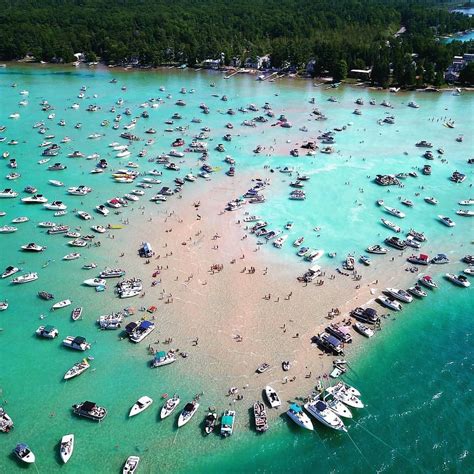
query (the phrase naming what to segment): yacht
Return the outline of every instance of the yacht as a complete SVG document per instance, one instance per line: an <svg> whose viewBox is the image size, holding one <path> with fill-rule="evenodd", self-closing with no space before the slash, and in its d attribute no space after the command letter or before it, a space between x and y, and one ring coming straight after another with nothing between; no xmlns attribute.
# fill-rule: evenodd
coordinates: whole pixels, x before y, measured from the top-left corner
<svg viewBox="0 0 474 474"><path fill-rule="evenodd" d="M402 306L399 302L392 298L382 295L380 295L376 300L384 306L395 311L399 311L402 310Z"/></svg>
<svg viewBox="0 0 474 474"><path fill-rule="evenodd" d="M84 351L90 349L91 345L91 344L87 342L85 338L80 336L72 337L74 336L69 336L63 340L63 344L64 346L75 350Z"/></svg>
<svg viewBox="0 0 474 474"><path fill-rule="evenodd" d="M178 419L178 428L183 426L188 423L197 411L200 405L199 404L197 400L193 400L192 402L186 404L180 415Z"/></svg>
<svg viewBox="0 0 474 474"><path fill-rule="evenodd" d="M404 250L407 246L406 242L397 237L387 237L384 242L388 245L395 248L399 250Z"/></svg>
<svg viewBox="0 0 474 474"><path fill-rule="evenodd" d="M136 403L131 408L129 413L129 417L132 417L137 415L145 410L150 407L153 402L153 401L150 397L146 396L142 396L142 397L138 399Z"/></svg>
<svg viewBox="0 0 474 474"><path fill-rule="evenodd" d="M124 466L122 470L122 474L134 474L136 471L138 467L140 460L141 459L137 456L129 456L125 462Z"/></svg>
<svg viewBox="0 0 474 474"><path fill-rule="evenodd" d="M94 421L101 421L105 418L107 414L107 410L103 407L98 406L96 403L89 401L85 401L81 403L72 406L74 414L83 417L88 418Z"/></svg>
<svg viewBox="0 0 474 474"><path fill-rule="evenodd" d="M405 216L405 214L401 211L395 208L387 206L384 206L384 209L390 214L395 216L399 218L404 218Z"/></svg>
<svg viewBox="0 0 474 474"><path fill-rule="evenodd" d="M332 354L338 355L342 355L344 352L343 348L343 344L341 340L334 336L325 332L312 337L312 342L320 348L325 351Z"/></svg>
<svg viewBox="0 0 474 474"><path fill-rule="evenodd" d="M325 401L319 400L314 400L305 404L304 407L308 413L309 413L318 421L326 426L335 430L343 431L347 431L347 430L343 422L340 418L335 412L331 410Z"/></svg>
<svg viewBox="0 0 474 474"><path fill-rule="evenodd" d="M308 430L313 431L314 429L313 425L309 417L304 413L302 409L298 404L295 403L290 405L289 409L287 411L287 415L299 426Z"/></svg>
<svg viewBox="0 0 474 474"><path fill-rule="evenodd" d="M23 443L18 443L20 444L17 444L13 451L16 457L21 461L27 464L30 464L35 463L35 455L30 449L28 445Z"/></svg>
<svg viewBox="0 0 474 474"><path fill-rule="evenodd" d="M411 256L407 258L407 261L413 264L417 265L421 265L425 266L429 264L430 263L428 255L424 254L419 254L421 255L411 255Z"/></svg>
<svg viewBox="0 0 474 474"><path fill-rule="evenodd" d="M253 406L253 411L255 423L256 431L261 433L267 431L269 426L268 425L268 420L266 410L264 403L260 401L256 401Z"/></svg>
<svg viewBox="0 0 474 474"><path fill-rule="evenodd" d="M42 337L48 339L52 339L56 338L59 334L59 332L54 326L50 325L43 325L39 326L35 333L38 337Z"/></svg>
<svg viewBox="0 0 474 474"><path fill-rule="evenodd" d="M65 464L68 462L71 457L73 453L74 447L74 436L73 434L69 434L62 437L60 445L60 455L63 462Z"/></svg>
<svg viewBox="0 0 474 474"><path fill-rule="evenodd" d="M401 301L406 303L410 303L413 301L413 297L404 290L403 289L391 288L386 288L386 292L391 296Z"/></svg>
<svg viewBox="0 0 474 474"><path fill-rule="evenodd" d="M30 196L22 198L21 201L26 204L43 204L48 202L47 198L41 194L35 194L32 196Z"/></svg>
<svg viewBox="0 0 474 474"><path fill-rule="evenodd" d="M2 191L0 191L0 198L14 198L18 196L18 193L14 191L10 188L6 188Z"/></svg>
<svg viewBox="0 0 474 474"><path fill-rule="evenodd" d="M174 394L172 398L168 399L164 405L163 406L160 413L160 418L163 419L167 417L173 413L173 412L179 404L180 403L180 399L179 395L175 394Z"/></svg>
<svg viewBox="0 0 474 474"><path fill-rule="evenodd" d="M456 225L454 221L452 221L449 217L441 215L438 215L439 220L445 225L449 227L453 227Z"/></svg>
<svg viewBox="0 0 474 474"><path fill-rule="evenodd" d="M32 273L27 273L23 275L17 277L12 280L13 285L14 284L22 284L34 281L38 279L38 274L34 272L30 272Z"/></svg>
<svg viewBox="0 0 474 474"><path fill-rule="evenodd" d="M75 364L66 372L64 376L64 380L68 380L80 375L87 370L90 366L89 362L85 359L82 360L82 361Z"/></svg>
<svg viewBox="0 0 474 474"><path fill-rule="evenodd" d="M277 393L272 387L267 385L265 388L265 394L267 399L269 403L272 408L277 408L281 405L281 401Z"/></svg>
<svg viewBox="0 0 474 474"><path fill-rule="evenodd" d="M450 281L456 285L466 288L470 286L470 283L467 278L463 275L458 275L449 273L445 273L445 278Z"/></svg>
<svg viewBox="0 0 474 474"><path fill-rule="evenodd" d="M359 322L355 322L353 325L354 329L362 335L368 338L372 337L375 333L373 329Z"/></svg>
<svg viewBox="0 0 474 474"><path fill-rule="evenodd" d="M234 427L235 421L236 412L233 410L226 410L223 415L221 421L221 435L224 437L232 436Z"/></svg>
<svg viewBox="0 0 474 474"><path fill-rule="evenodd" d="M338 384L335 386L329 387L325 390L329 393L335 398L343 403L348 406L355 408L365 408L363 403L358 397L361 395L357 395L349 390L345 388L345 385Z"/></svg>
<svg viewBox="0 0 474 474"><path fill-rule="evenodd" d="M156 368L154 367L158 367L170 364L176 361L176 356L173 351L167 351L169 352L162 351L158 351L160 352L156 352L154 358L151 363L151 367Z"/></svg>

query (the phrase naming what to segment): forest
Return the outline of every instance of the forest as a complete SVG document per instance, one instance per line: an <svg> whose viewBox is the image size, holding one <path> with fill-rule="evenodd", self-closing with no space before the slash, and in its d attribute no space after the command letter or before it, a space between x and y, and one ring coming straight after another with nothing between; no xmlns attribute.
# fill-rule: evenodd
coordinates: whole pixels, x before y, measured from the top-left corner
<svg viewBox="0 0 474 474"><path fill-rule="evenodd" d="M466 52L473 46L469 43L453 42L445 45L436 37L474 27L474 19L458 13L450 13L443 3L435 0L138 0L0 0L0 60L12 60L24 58L28 54L39 60L50 62L73 62L75 53L84 52L88 61L100 60L108 64L136 64L142 66L155 66L167 64L185 64L193 66L208 58L222 58L225 65L231 64L234 58L245 59L270 54L272 67L302 69L313 59L312 75L328 72L337 80L343 79L351 68L360 69L373 66L373 81L386 86L392 66L394 82L400 85L414 85L418 82L442 84L444 71L454 55ZM403 25L407 31L399 36L393 36Z"/></svg>

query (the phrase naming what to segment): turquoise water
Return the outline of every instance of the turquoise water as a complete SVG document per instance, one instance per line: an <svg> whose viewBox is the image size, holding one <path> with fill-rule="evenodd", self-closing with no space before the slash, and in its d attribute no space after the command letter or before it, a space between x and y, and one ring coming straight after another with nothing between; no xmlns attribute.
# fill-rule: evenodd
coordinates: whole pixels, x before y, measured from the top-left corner
<svg viewBox="0 0 474 474"><path fill-rule="evenodd" d="M117 231L115 240L99 238L111 251L105 253L95 248L80 250L84 258L70 262L59 261L71 250L64 236L47 236L35 224L46 219L87 227L71 213L56 220L49 211L23 205L18 200L0 200L0 209L8 214L0 220L3 226L22 214L31 217L15 234L0 235L0 269L12 264L41 273L38 281L17 288L0 281L0 299L7 298L11 307L0 315L0 386L7 410L15 422L14 432L0 436L0 472L16 472L22 469L9 454L16 442L27 442L36 453L38 471L118 472L126 456L137 453L142 459L141 472L305 472L316 469L326 472L471 472L473 467L470 419L472 412L472 289L462 290L443 282L426 304L414 303L365 346L345 378L360 390L367 405L350 425L349 437L317 427L315 433L303 433L281 416L263 437L251 431L248 413L240 408L235 435L230 439L204 438L198 428L203 413L178 433L173 420L157 421L158 394L178 390L184 402L200 391L207 393L203 405L225 406L227 400L217 393L205 375L186 373L186 365L149 372L145 348L117 340L117 333L99 333L91 322L99 315L125 306L108 291L100 294L79 284L92 275L80 267L86 261L95 261L99 267L121 265L116 256L124 240ZM473 96L397 94L347 88L324 90L306 82L258 83L246 75L226 81L218 74L167 71L148 73L16 67L0 70L0 124L7 125L1 149L17 159L22 177L15 183L2 178L11 171L3 162L1 186L21 191L27 185L37 186L50 200L63 199L70 207L91 211L97 203L130 190L132 185L114 184L108 174L89 175L94 161L66 159L66 154L77 149L87 155L97 151L116 169L129 161L114 158L107 144L117 139L117 132L99 125L104 118L113 119L108 110L120 96L137 116L140 104L151 97L163 97L166 103L150 111L150 120L140 120L133 132L141 136L149 126L159 130L147 157L139 160L142 170L158 167L146 159L168 150L177 133L166 134L164 121L178 110L184 118L174 124L190 125L186 141L205 124L212 129L211 149L223 140L225 122L234 122L233 141L224 145L237 162L237 172L291 166L313 177L305 188L308 198L305 202L287 201L289 177L275 171L265 204L254 209L277 229L290 220L294 222L289 241L303 234L310 246L338 253L337 262L351 250L359 255L365 247L389 235L378 222L384 214L374 203L379 198L400 209L399 196L415 201L401 225L425 231L430 240L423 249L431 254L445 250L453 261L472 251L473 226L469 219L456 216L457 200L472 198L472 170L466 162L473 154ZM37 340L33 334L43 314L60 329L60 336L81 334L93 343L94 368L76 380L61 382L62 375L82 355L61 349L58 341ZM38 163L42 138L30 127L43 119L58 139L68 134L74 141L64 145L60 161L68 165L67 172L51 173ZM240 125L243 115L227 116L217 112L254 103L260 106L270 101L277 115L284 112L294 125L290 130L265 124L251 129ZM336 133L336 154L289 158L288 150L322 131L349 124L345 131ZM110 415L100 426L71 416L70 405L89 398L109 408ZM49 313L50 304L35 297L41 289L85 307L84 321L73 323L66 312ZM447 164L435 159L431 177L422 176L418 169L427 162L421 157L423 151L413 145L423 138L444 149ZM383 189L370 182L376 173L419 171L419 178L406 178L404 189ZM76 434L76 451L67 466L61 466L56 445L63 434L71 432ZM127 420L126 413L145 387L156 403L151 410L135 419ZM85 198L65 196L64 189L48 186L47 179L61 179L67 186L87 184L95 189ZM21 254L19 246L32 240L49 247L43 255ZM280 251L268 247L265 251L296 265L297 259L289 243ZM308 121L313 106L307 102L312 96L329 119L324 122ZM251 153L256 145L270 146L276 138L278 151L273 157ZM37 104L44 98L55 106L56 119L48 120ZM211 164L223 167L214 179L225 180L223 156L211 151ZM438 223L436 214L448 214L458 223L452 231ZM457 186L447 179L456 168L469 176L465 182ZM357 96L365 99L362 116L352 115ZM368 104L369 99L392 101L394 110ZM396 125L376 125L388 112L396 116ZM28 107L19 106L21 89L29 90ZM181 169L197 171L195 160L187 157ZM435 209L422 200L432 194L441 202ZM119 222L121 215L95 218L95 222ZM103 110L92 114L84 111L89 103L99 104ZM198 106L203 101L212 109L209 115L200 114ZM86 100L76 98L82 84L88 87ZM455 120L456 129L443 127L443 117ZM107 134L99 140L87 140L87 135L96 132ZM194 94L179 95L180 87L197 90ZM419 110L406 107L411 99L421 104ZM143 144L132 144L132 161ZM162 179L166 185L175 175L165 171ZM178 97L186 100L187 107L173 106ZM7 119L16 110L22 115L18 120ZM203 118L203 124L189 123L194 116ZM383 268L383 260L374 258L374 267ZM9 139L18 139L18 146L6 146ZM334 266L336 262L326 257L321 263ZM330 95L337 96L339 103L326 102ZM452 270L459 272L466 266L459 262ZM80 111L69 108L75 102L81 102ZM465 136L462 144L454 141L459 134ZM76 122L83 122L82 130L72 128ZM57 126L59 119L67 120L64 128ZM223 93L230 97L226 103L219 100ZM310 132L297 131L304 124ZM117 76L118 85L107 82Z"/></svg>

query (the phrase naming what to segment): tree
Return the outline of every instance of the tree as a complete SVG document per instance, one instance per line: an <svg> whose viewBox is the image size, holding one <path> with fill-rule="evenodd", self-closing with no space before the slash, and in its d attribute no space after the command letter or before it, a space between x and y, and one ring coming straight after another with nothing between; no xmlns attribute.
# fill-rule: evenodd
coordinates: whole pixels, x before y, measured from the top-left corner
<svg viewBox="0 0 474 474"><path fill-rule="evenodd" d="M427 84L433 84L435 79L435 68L433 63L429 61L426 65L424 72L424 79Z"/></svg>
<svg viewBox="0 0 474 474"><path fill-rule="evenodd" d="M374 62L371 75L372 83L380 85L384 87L388 86L390 74L390 69L388 61L384 58L377 58Z"/></svg>
<svg viewBox="0 0 474 474"><path fill-rule="evenodd" d="M461 70L459 77L459 81L463 84L468 84L473 85L474 83L474 62L471 62Z"/></svg>
<svg viewBox="0 0 474 474"><path fill-rule="evenodd" d="M345 60L341 59L341 60L335 62L331 71L332 76L334 82L338 82L346 78L347 77L348 69L347 64Z"/></svg>

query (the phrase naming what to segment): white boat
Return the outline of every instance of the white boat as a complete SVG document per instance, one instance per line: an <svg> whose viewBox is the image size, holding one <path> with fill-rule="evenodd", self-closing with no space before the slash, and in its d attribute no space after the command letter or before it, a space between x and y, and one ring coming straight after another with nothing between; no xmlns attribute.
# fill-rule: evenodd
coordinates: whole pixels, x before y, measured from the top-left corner
<svg viewBox="0 0 474 474"><path fill-rule="evenodd" d="M21 216L21 217L14 218L12 221L12 223L18 224L19 223L24 223L29 221L29 218L25 216Z"/></svg>
<svg viewBox="0 0 474 474"><path fill-rule="evenodd" d="M71 317L73 321L76 321L81 318L83 310L83 308L81 307L77 307L73 309L71 313Z"/></svg>
<svg viewBox="0 0 474 474"><path fill-rule="evenodd" d="M309 417L305 414L300 406L295 403L291 405L287 411L287 415L299 426L311 431L313 431L314 427Z"/></svg>
<svg viewBox="0 0 474 474"><path fill-rule="evenodd" d="M95 209L96 209L97 212L105 216L107 216L108 215L110 211L103 205L97 205Z"/></svg>
<svg viewBox="0 0 474 474"><path fill-rule="evenodd" d="M304 240L304 237L303 236L298 238L293 242L293 246L295 247L297 247L301 246Z"/></svg>
<svg viewBox="0 0 474 474"><path fill-rule="evenodd" d="M233 410L226 410L223 415L221 421L221 435L224 437L232 436L234 427L235 421L236 412Z"/></svg>
<svg viewBox="0 0 474 474"><path fill-rule="evenodd" d="M282 248L282 247L284 243L287 239L288 237L287 235L283 235L283 236L277 238L273 243L273 245L277 248Z"/></svg>
<svg viewBox="0 0 474 474"><path fill-rule="evenodd" d="M94 287L102 286L106 286L107 282L105 279L96 278L92 278L90 279L84 280L83 284L87 286Z"/></svg>
<svg viewBox="0 0 474 474"><path fill-rule="evenodd" d="M354 416L352 414L348 407L341 402L335 398L330 394L329 394L324 397L324 400L329 408L340 417L351 418Z"/></svg>
<svg viewBox="0 0 474 474"><path fill-rule="evenodd" d="M68 380L80 375L88 369L89 369L90 365L86 358L82 360L82 361L75 364L66 372L64 376L64 380Z"/></svg>
<svg viewBox="0 0 474 474"><path fill-rule="evenodd" d="M385 211L392 215L393 215L400 218L404 218L405 216L405 214L401 211L395 208L387 206L384 206Z"/></svg>
<svg viewBox="0 0 474 474"><path fill-rule="evenodd" d="M27 243L29 244L22 245L21 248L22 250L32 252L41 252L45 250L47 248L44 246L42 246L35 243Z"/></svg>
<svg viewBox="0 0 474 474"><path fill-rule="evenodd" d="M63 211L67 209L67 205L66 205L61 201L53 201L53 202L45 204L44 203L44 208L50 210L59 211Z"/></svg>
<svg viewBox="0 0 474 474"><path fill-rule="evenodd" d="M306 261L313 262L321 258L324 254L324 250L312 250L308 252L307 252L304 257Z"/></svg>
<svg viewBox="0 0 474 474"><path fill-rule="evenodd" d="M8 433L14 426L13 420L11 418L5 411L2 406L1 408L0 406L0 432Z"/></svg>
<svg viewBox="0 0 474 474"><path fill-rule="evenodd" d="M13 284L21 284L30 282L34 281L38 279L38 274L34 272L30 273L28 273L15 278L12 281Z"/></svg>
<svg viewBox="0 0 474 474"><path fill-rule="evenodd" d="M433 280L431 276L427 275L421 275L418 279L419 282L425 286L431 289L433 289L438 288L438 287L437 283Z"/></svg>
<svg viewBox="0 0 474 474"><path fill-rule="evenodd" d="M169 352L162 351L158 351L160 352L156 352L154 358L151 363L151 367L155 367L154 368L166 365L168 365L176 361L176 356L173 351L167 351Z"/></svg>
<svg viewBox="0 0 474 474"><path fill-rule="evenodd" d="M122 474L134 474L136 471L138 467L140 460L141 459L137 456L129 456L126 461L122 470Z"/></svg>
<svg viewBox="0 0 474 474"><path fill-rule="evenodd" d="M402 306L399 302L392 298L382 295L380 295L377 299L382 305L386 307L395 311L399 311L402 310Z"/></svg>
<svg viewBox="0 0 474 474"><path fill-rule="evenodd" d="M166 402L163 406L160 413L160 418L163 419L167 417L173 413L173 412L179 404L180 403L180 399L179 395L175 394L174 395L174 396L166 401Z"/></svg>
<svg viewBox="0 0 474 474"><path fill-rule="evenodd" d="M397 233L399 233L401 232L401 228L399 226L388 220L383 218L381 218L381 221L384 226L392 230Z"/></svg>
<svg viewBox="0 0 474 474"><path fill-rule="evenodd" d="M438 217L443 224L449 227L453 227L456 225L454 221L452 221L449 217L441 215L438 215Z"/></svg>
<svg viewBox="0 0 474 474"><path fill-rule="evenodd" d="M17 227L11 226L4 226L0 227L0 233L5 234L9 233L13 233L17 231L18 229Z"/></svg>
<svg viewBox="0 0 474 474"><path fill-rule="evenodd" d="M0 301L0 311L4 311L8 309L9 305L8 301L4 300L6 301Z"/></svg>
<svg viewBox="0 0 474 474"><path fill-rule="evenodd" d="M66 307L72 304L71 300L67 299L55 303L52 307L53 311L54 310Z"/></svg>
<svg viewBox="0 0 474 474"><path fill-rule="evenodd" d="M30 196L22 198L21 201L26 204L43 204L48 202L48 199L44 196L40 194L35 194L32 196Z"/></svg>
<svg viewBox="0 0 474 474"><path fill-rule="evenodd" d="M352 393L342 385L338 384L335 386L326 388L326 391L331 394L337 399L343 403L351 407L358 408L364 408L364 404L358 397L358 396Z"/></svg>
<svg viewBox="0 0 474 474"><path fill-rule="evenodd" d="M107 230L104 226L100 225L94 225L96 226L91 226L91 230L92 230L98 233L105 233Z"/></svg>
<svg viewBox="0 0 474 474"><path fill-rule="evenodd" d="M186 404L180 415L178 419L178 428L183 426L188 423L197 411L199 407L199 403L195 400L194 401Z"/></svg>
<svg viewBox="0 0 474 474"><path fill-rule="evenodd" d="M343 422L340 418L335 412L331 410L325 402L321 400L315 400L305 404L304 407L316 420L328 427L337 430L343 431L347 431L347 430Z"/></svg>
<svg viewBox="0 0 474 474"><path fill-rule="evenodd" d="M58 180L51 179L51 180L47 181L52 185L58 187L60 187L64 186L64 183Z"/></svg>
<svg viewBox="0 0 474 474"><path fill-rule="evenodd" d="M71 336L67 336L63 341L63 345L66 347L76 350L84 351L91 348L91 344L87 343L85 338L80 336L75 337Z"/></svg>
<svg viewBox="0 0 474 474"><path fill-rule="evenodd" d="M77 210L77 215L81 218L85 220L89 220L92 219L92 216L88 213L85 211L79 210L78 212Z"/></svg>
<svg viewBox="0 0 474 474"><path fill-rule="evenodd" d="M91 192L92 188L82 185L74 187L72 187L68 188L67 193L68 191L68 194L80 196L84 196Z"/></svg>
<svg viewBox="0 0 474 474"><path fill-rule="evenodd" d="M137 415L145 410L150 407L153 402L153 401L150 397L146 396L142 396L142 397L138 399L136 403L132 406L129 413L129 417L132 417Z"/></svg>
<svg viewBox="0 0 474 474"><path fill-rule="evenodd" d="M399 300L406 303L410 303L413 301L413 297L404 290L403 289L393 288L386 288L386 292L390 295Z"/></svg>
<svg viewBox="0 0 474 474"><path fill-rule="evenodd" d="M474 212L473 210L469 210L461 209L456 211L456 214L465 217L474 217Z"/></svg>
<svg viewBox="0 0 474 474"><path fill-rule="evenodd" d="M7 188L0 192L0 198L14 198L18 196L18 193L9 188Z"/></svg>
<svg viewBox="0 0 474 474"><path fill-rule="evenodd" d="M22 443L18 443L14 450L14 453L19 460L25 463L30 464L34 463L35 461L35 456L34 454L30 449L27 444Z"/></svg>
<svg viewBox="0 0 474 474"><path fill-rule="evenodd" d="M264 390L265 392L266 397L271 407L274 408L281 406L281 401L277 393L272 387L267 385Z"/></svg>
<svg viewBox="0 0 474 474"><path fill-rule="evenodd" d="M474 199L465 199L467 200L462 200L457 203L460 205L465 206L469 206L474 205Z"/></svg>
<svg viewBox="0 0 474 474"><path fill-rule="evenodd" d="M63 258L63 260L69 261L70 260L74 260L80 258L81 254L76 252L75 252L67 254Z"/></svg>
<svg viewBox="0 0 474 474"><path fill-rule="evenodd" d="M36 331L36 336L41 337L49 339L53 339L59 335L59 334L58 330L53 326L49 325L46 326L42 325L41 324Z"/></svg>
<svg viewBox="0 0 474 474"><path fill-rule="evenodd" d="M450 281L456 285L466 288L470 286L470 283L467 278L463 275L458 275L449 273L445 273L445 278Z"/></svg>
<svg viewBox="0 0 474 474"><path fill-rule="evenodd" d="M64 435L61 440L60 447L60 455L63 462L63 463L67 463L71 457L73 453L74 447L74 435L72 434L67 434L69 435Z"/></svg>
<svg viewBox="0 0 474 474"><path fill-rule="evenodd" d="M359 322L355 322L353 326L355 330L361 334L362 335L368 338L372 337L375 333L374 330L367 326Z"/></svg>

